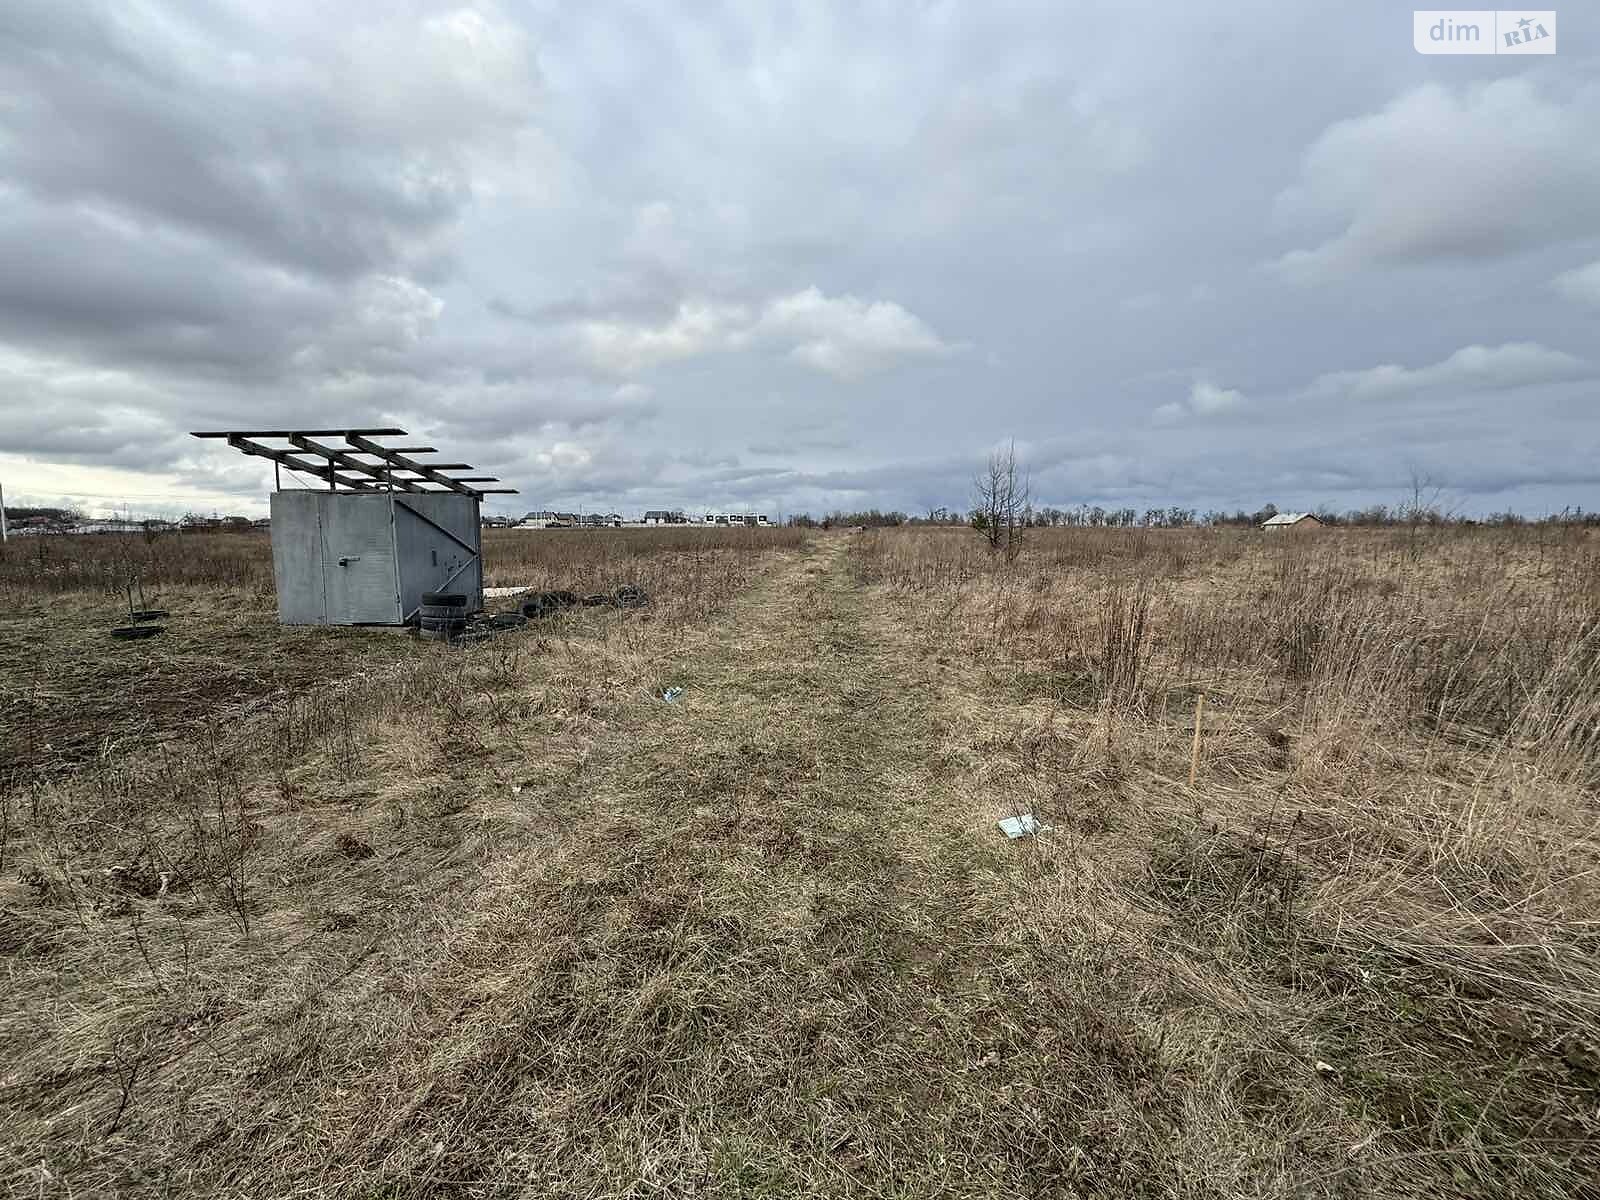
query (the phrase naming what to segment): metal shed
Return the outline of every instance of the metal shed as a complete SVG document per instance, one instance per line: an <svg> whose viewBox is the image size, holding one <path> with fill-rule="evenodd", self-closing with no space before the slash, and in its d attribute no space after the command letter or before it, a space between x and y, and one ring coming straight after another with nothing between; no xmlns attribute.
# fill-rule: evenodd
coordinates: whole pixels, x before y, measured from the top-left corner
<svg viewBox="0 0 1600 1200"><path fill-rule="evenodd" d="M271 499L273 563L281 624L405 624L416 614L424 591L463 592L469 612L481 610L482 574L478 500L461 494L359 494L304 490L275 491Z"/></svg>
<svg viewBox="0 0 1600 1200"><path fill-rule="evenodd" d="M511 493L514 489L477 489L465 484L494 481L484 476L450 477L443 471L469 468L463 463L426 463L411 456L436 452L430 447L385 447L371 438L405 434L403 430L250 431L198 432L194 436L223 438L246 454L272 459L280 486L282 468L322 480L327 488L277 488L271 498L271 535L280 624L401 625L413 621L425 591L464 593L468 613L482 610L481 497L490 492ZM347 447L330 446L314 438L343 437ZM287 448L270 445L270 441L289 441Z"/></svg>

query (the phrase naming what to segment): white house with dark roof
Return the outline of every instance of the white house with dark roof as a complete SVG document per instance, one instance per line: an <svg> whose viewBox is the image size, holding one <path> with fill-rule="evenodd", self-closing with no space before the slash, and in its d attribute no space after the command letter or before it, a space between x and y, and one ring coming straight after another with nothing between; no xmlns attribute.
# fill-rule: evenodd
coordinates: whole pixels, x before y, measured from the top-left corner
<svg viewBox="0 0 1600 1200"><path fill-rule="evenodd" d="M1322 528L1324 524L1312 513L1279 513L1262 523L1261 527L1265 532L1299 531Z"/></svg>

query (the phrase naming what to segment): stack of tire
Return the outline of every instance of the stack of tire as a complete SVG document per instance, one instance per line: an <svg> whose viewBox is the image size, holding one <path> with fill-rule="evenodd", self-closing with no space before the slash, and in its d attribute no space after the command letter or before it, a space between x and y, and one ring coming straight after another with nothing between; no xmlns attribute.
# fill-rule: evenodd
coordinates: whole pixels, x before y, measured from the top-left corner
<svg viewBox="0 0 1600 1200"><path fill-rule="evenodd" d="M432 640L450 641L459 637L465 630L467 622L467 597L462 593L424 592L421 597L418 617L421 635Z"/></svg>

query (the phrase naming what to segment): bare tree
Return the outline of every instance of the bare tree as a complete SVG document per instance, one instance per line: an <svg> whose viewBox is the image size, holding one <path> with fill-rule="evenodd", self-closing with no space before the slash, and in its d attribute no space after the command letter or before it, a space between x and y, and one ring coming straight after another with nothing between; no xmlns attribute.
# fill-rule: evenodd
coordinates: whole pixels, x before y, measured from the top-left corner
<svg viewBox="0 0 1600 1200"><path fill-rule="evenodd" d="M1030 484L1026 470L1018 467L1013 440L1003 449L991 452L984 470L974 480L974 507L972 523L984 535L992 553L1004 553L1008 560L1014 560L1022 548L1025 512L1031 507Z"/></svg>
<svg viewBox="0 0 1600 1200"><path fill-rule="evenodd" d="M1453 509L1444 506L1444 486L1435 483L1432 477L1415 464L1408 465L1409 493L1396 508L1396 515L1407 527L1407 556L1414 561L1421 555L1420 529L1425 526L1433 526L1448 522L1454 515Z"/></svg>
<svg viewBox="0 0 1600 1200"><path fill-rule="evenodd" d="M1431 476L1413 463L1408 468L1409 487L1407 495L1396 508L1405 523L1413 527L1437 523L1441 518L1440 503L1443 492L1442 486L1436 484Z"/></svg>

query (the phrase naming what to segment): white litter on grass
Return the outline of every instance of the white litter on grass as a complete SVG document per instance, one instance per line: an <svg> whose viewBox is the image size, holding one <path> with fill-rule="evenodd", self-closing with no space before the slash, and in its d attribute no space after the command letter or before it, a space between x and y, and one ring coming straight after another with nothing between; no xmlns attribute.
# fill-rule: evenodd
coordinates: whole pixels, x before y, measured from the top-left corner
<svg viewBox="0 0 1600 1200"><path fill-rule="evenodd" d="M492 587L486 587L482 589L482 595L487 599L498 599L510 597L533 591L531 584L522 586Z"/></svg>
<svg viewBox="0 0 1600 1200"><path fill-rule="evenodd" d="M681 686L674 686L666 689L663 694L663 700L667 703L674 703L680 698L684 690Z"/></svg>
<svg viewBox="0 0 1600 1200"><path fill-rule="evenodd" d="M1008 838L1015 839L1049 830L1050 826L1040 822L1031 813L1019 816L1005 818L998 821L997 825Z"/></svg>

